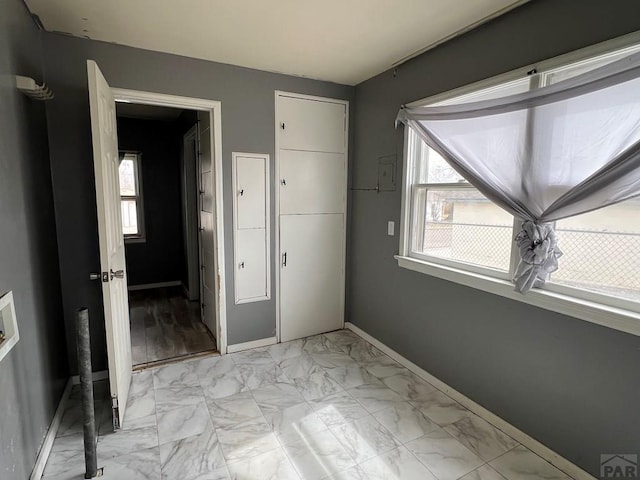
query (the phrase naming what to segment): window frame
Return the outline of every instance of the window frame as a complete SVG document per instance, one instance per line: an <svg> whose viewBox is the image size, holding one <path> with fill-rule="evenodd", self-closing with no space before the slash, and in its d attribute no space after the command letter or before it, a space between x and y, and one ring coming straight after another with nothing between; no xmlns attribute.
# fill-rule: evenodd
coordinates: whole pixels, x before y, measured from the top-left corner
<svg viewBox="0 0 640 480"><path fill-rule="evenodd" d="M503 271L453 260L412 252L413 204L414 189L418 187L447 188L453 184L416 184L418 163L416 152L418 137L410 128L404 128L402 193L400 227L399 254L395 256L400 267L423 273L474 288L625 332L640 336L640 301L634 301L611 295L561 284L551 281L541 288L534 288L525 295L515 292L512 278L518 263L518 252L512 242L509 270L505 275ZM518 69L410 103L411 107L438 103L472 94L480 90L489 89L525 78L532 71L539 74L530 76L532 80L531 89L546 84L551 74L619 55L624 52L638 50L640 46L640 31ZM513 241L521 228L522 221L515 217L511 236Z"/></svg>
<svg viewBox="0 0 640 480"><path fill-rule="evenodd" d="M415 214L417 190L424 189L426 196L430 190L476 190L469 182L449 183L439 183L435 182L419 183L410 182L410 192L407 199L407 208L409 212L409 223L406 234L408 239L407 246L407 256L428 262L438 263L453 268L462 268L471 272L507 280L512 277L515 268L513 252L510 253L509 266L506 271L486 266L431 255L415 250L413 245L414 229L419 230L422 237L424 233L424 213ZM424 160L424 154L421 150L420 154L414 153L411 162L411 178L417 178L420 162L426 161L428 167L428 160ZM414 151L421 147L419 137L407 128L409 141ZM511 240L514 241L513 230L516 225L517 219L513 219ZM412 220L414 216L420 219L420 223L416 226ZM421 156L420 160L417 159L417 154Z"/></svg>
<svg viewBox="0 0 640 480"><path fill-rule="evenodd" d="M138 233L134 234L127 234L123 233L124 240L126 244L142 243L146 243L146 233L144 213L144 200L142 176L142 153L135 151L119 151L120 160L132 160L134 167L134 177L136 189L136 195L120 195L120 205L124 201L136 201L136 217L138 229ZM120 220L122 225L122 217Z"/></svg>

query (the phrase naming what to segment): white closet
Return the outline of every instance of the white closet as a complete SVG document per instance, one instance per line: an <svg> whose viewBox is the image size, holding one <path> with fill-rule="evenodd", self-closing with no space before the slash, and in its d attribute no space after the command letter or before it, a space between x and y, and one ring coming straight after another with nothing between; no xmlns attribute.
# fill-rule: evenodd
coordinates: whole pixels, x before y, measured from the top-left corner
<svg viewBox="0 0 640 480"><path fill-rule="evenodd" d="M270 274L269 194L269 156L264 154L234 153L232 157L233 163L234 206L234 254L236 270L234 275L235 285L235 304L246 303L270 299Z"/></svg>
<svg viewBox="0 0 640 480"><path fill-rule="evenodd" d="M276 92L276 161L278 238L280 255L278 301L280 340L285 341L342 328L344 321L345 269L345 239L346 211L348 102L344 101Z"/></svg>

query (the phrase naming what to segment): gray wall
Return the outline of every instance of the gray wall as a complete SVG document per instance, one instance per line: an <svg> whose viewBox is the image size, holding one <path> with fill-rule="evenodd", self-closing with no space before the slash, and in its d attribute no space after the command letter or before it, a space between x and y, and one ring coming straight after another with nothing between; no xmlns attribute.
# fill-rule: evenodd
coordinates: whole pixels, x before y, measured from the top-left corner
<svg viewBox="0 0 640 480"><path fill-rule="evenodd" d="M222 101L222 138L224 171L225 245L227 289L228 343L233 344L272 336L275 329L275 296L269 301L235 306L233 302L233 287L231 157L233 151L256 152L274 155L274 90L282 90L351 100L354 91L351 87L276 74L60 35L48 32L44 37L44 58L47 81L56 92L56 99L48 105L51 159L57 222L64 309L69 345L74 346L71 326L74 308L86 304L90 307L95 322L92 330L96 369L106 368L104 329L99 320L102 303L99 283L88 281L88 273L99 270L98 242L87 89L86 59L97 61L110 86L217 100ZM72 371L76 362L71 359Z"/></svg>
<svg viewBox="0 0 640 480"><path fill-rule="evenodd" d="M349 264L351 277L349 292L351 321L440 379L593 474L598 475L600 453L640 453L640 374L640 338L400 268L392 256L398 252L398 237L386 236L386 221L400 221L401 192L390 193L353 191ZM402 158L403 131L394 129L393 121L400 105L623 34L640 29L640 1L574 1L540 0L530 3L478 29L441 46L399 67L396 78L389 71L356 86L355 155L352 173L353 187L370 187L376 183L376 158L393 153Z"/></svg>
<svg viewBox="0 0 640 480"><path fill-rule="evenodd" d="M181 281L185 267L184 263L181 190L180 152L182 141L182 134L180 126L177 122L118 118L118 140L120 149L141 152L141 171L145 232L145 241L141 243L127 243L125 247L128 281L129 285L136 285L176 281Z"/></svg>
<svg viewBox="0 0 640 480"><path fill-rule="evenodd" d="M4 480L23 480L28 478L68 377L67 359L61 302L55 226L47 145L47 130L44 103L30 100L16 90L13 75L19 74L34 77L39 83L43 80L41 62L41 36L19 0L0 0L0 295L13 291L20 336L19 342L0 363L0 477Z"/></svg>

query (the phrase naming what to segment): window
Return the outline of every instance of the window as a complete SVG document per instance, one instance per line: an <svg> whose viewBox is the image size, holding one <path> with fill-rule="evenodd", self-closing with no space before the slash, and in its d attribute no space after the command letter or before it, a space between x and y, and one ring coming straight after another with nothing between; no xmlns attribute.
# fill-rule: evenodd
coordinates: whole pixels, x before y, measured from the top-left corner
<svg viewBox="0 0 640 480"><path fill-rule="evenodd" d="M546 292L553 296L553 310L574 314L576 309L571 306L558 307L558 298L587 301L640 313L640 198L556 222L559 245L564 254L560 259L560 269L554 273L542 292L538 290L525 296L512 294L513 286L511 279L520 259L513 240L520 228L521 222L494 204L468 183L437 153L428 147L412 130L406 128L405 168L406 176L403 187L403 225L399 261L402 266L534 304ZM537 75L511 73L483 82L483 87L466 87L419 103L432 106L459 104L512 95L567 79L639 51L640 44L573 63L549 61L554 66L545 69L538 65ZM640 325L633 330L640 335Z"/></svg>
<svg viewBox="0 0 640 480"><path fill-rule="evenodd" d="M408 140L411 146L409 155L413 160L411 211L411 256L427 260L433 259L447 265L463 264L468 270L507 278L511 263L511 250L514 220L512 216L491 202L477 190L466 182L438 153L428 147L413 131L408 131ZM530 88L531 78L525 78L430 104L436 106L473 102L524 92ZM485 242L486 238L491 238L491 242Z"/></svg>
<svg viewBox="0 0 640 480"><path fill-rule="evenodd" d="M142 185L140 176L141 166L141 158L140 154L134 153L122 153L119 169L119 178L121 202L122 227L125 240L129 242L141 241L145 241L142 189Z"/></svg>

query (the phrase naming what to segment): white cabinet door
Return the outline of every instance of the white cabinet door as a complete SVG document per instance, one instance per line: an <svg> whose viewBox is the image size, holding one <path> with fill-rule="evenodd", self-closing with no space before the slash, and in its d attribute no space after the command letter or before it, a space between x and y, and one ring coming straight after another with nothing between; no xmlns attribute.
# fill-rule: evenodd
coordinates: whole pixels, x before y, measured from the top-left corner
<svg viewBox="0 0 640 480"><path fill-rule="evenodd" d="M269 155L263 154L232 152L232 168L234 191L234 251L235 269L234 276L235 304L246 303L270 299L270 230Z"/></svg>
<svg viewBox="0 0 640 480"><path fill-rule="evenodd" d="M267 246L266 229L243 229L236 232L237 251L236 256L236 303L250 301L253 299L263 299L268 297L267 286L267 256L266 252Z"/></svg>
<svg viewBox="0 0 640 480"><path fill-rule="evenodd" d="M266 224L266 190L267 184L266 180L267 168L265 157L247 156L242 156L238 153L235 157L236 187L236 224L235 228L239 229L256 228L265 228Z"/></svg>
<svg viewBox="0 0 640 480"><path fill-rule="evenodd" d="M342 103L336 103L329 101L320 101L303 99L284 96L278 96L278 127L280 132L279 149L342 153L346 153L346 105Z"/></svg>
<svg viewBox="0 0 640 480"><path fill-rule="evenodd" d="M115 102L111 89L94 61L88 60L87 64L95 178L99 241L100 261L104 278L102 286L109 372L110 390L113 403L113 420L114 428L120 428L124 419L131 379L132 364L124 238L122 228L119 183L119 162Z"/></svg>
<svg viewBox="0 0 640 480"><path fill-rule="evenodd" d="M346 166L345 154L301 151L280 150L280 181L279 185L280 201L280 214L344 213L345 204Z"/></svg>
<svg viewBox="0 0 640 480"><path fill-rule="evenodd" d="M344 214L319 214L317 215L281 215L280 220L280 238L282 255L280 261L280 300L281 342L342 328L344 312Z"/></svg>

